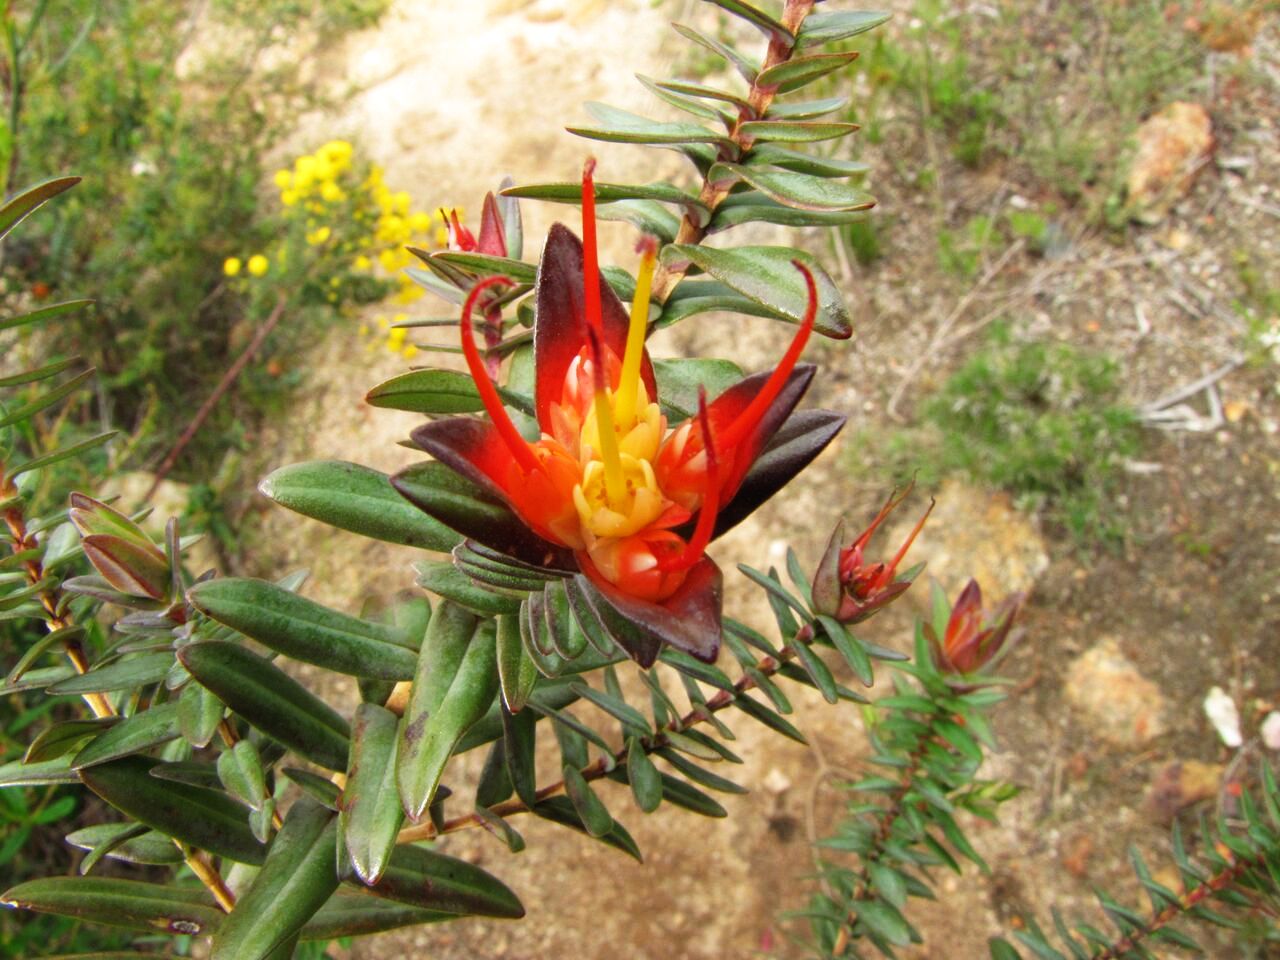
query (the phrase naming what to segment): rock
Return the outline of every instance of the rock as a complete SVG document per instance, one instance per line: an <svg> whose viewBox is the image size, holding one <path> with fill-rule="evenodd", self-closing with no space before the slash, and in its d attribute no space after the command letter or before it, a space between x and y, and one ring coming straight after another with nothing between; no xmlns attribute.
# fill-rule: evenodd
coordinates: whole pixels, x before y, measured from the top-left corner
<svg viewBox="0 0 1280 960"><path fill-rule="evenodd" d="M1263 742L1269 749L1280 751L1280 711L1271 711L1264 719L1261 725L1261 734Z"/></svg>
<svg viewBox="0 0 1280 960"><path fill-rule="evenodd" d="M1028 593L1050 563L1045 543L1030 519L1012 506L1007 494L993 493L951 478L936 493L937 505L903 563L903 568L927 561L927 575L940 583L953 602L970 578L978 580L989 609L1013 592ZM905 504L897 510L894 526L872 543L873 556L891 557L918 521L920 512ZM916 588L906 594L920 611L928 608L929 590ZM851 518L850 528L861 529L856 518Z"/></svg>
<svg viewBox="0 0 1280 960"><path fill-rule="evenodd" d="M1126 181L1127 210L1131 218L1147 224L1157 223L1167 214L1172 204L1187 194L1197 173L1207 163L1214 145L1211 120L1206 110L1200 105L1186 102L1174 102L1142 123L1136 134L1137 146Z"/></svg>
<svg viewBox="0 0 1280 960"><path fill-rule="evenodd" d="M1179 811L1191 805L1215 797L1220 788L1224 770L1223 765L1205 763L1197 761L1174 761L1161 768L1153 779L1147 795L1147 805L1152 814L1163 823L1170 823Z"/></svg>
<svg viewBox="0 0 1280 960"><path fill-rule="evenodd" d="M763 780L762 785L766 792L774 796L780 796L790 790L792 786L792 781L785 773L776 767L771 767Z"/></svg>
<svg viewBox="0 0 1280 960"><path fill-rule="evenodd" d="M1114 639L1106 638L1077 658L1068 669L1065 690L1066 699L1081 715L1093 736L1111 746L1130 750L1140 748L1166 731L1167 701L1157 685L1146 677L1125 657Z"/></svg>

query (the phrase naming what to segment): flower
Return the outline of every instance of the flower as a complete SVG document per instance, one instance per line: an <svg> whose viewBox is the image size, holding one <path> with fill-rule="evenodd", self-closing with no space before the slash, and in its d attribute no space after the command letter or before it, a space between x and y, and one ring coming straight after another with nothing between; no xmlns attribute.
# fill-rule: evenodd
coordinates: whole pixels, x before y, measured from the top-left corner
<svg viewBox="0 0 1280 960"><path fill-rule="evenodd" d="M947 612L945 599L935 605L935 621L922 627L932 651L935 665L944 674L955 676L973 675L993 663L1015 643L1019 635L1011 632L1014 620L1024 600L1024 594L1015 594L1008 597L994 610L989 612L983 609L981 590L976 580L970 579L953 607Z"/></svg>
<svg viewBox="0 0 1280 960"><path fill-rule="evenodd" d="M869 526L847 546L843 546L845 537L843 521L838 524L833 532L813 580L812 593L816 610L847 624L861 623L896 599L909 588L922 568L922 564L897 577L897 569L933 509L933 501L890 562L867 563L864 552L873 534L894 508L906 498L911 489L910 485L899 496L895 490Z"/></svg>
<svg viewBox="0 0 1280 960"><path fill-rule="evenodd" d="M489 419L451 418L426 423L411 434L416 445L499 499L511 512L505 520L456 509L446 498L423 497L410 483L391 480L409 500L465 536L521 562L569 575L579 572L600 598L638 629L617 638L640 663L650 665L664 642L709 662L715 659L720 645L721 572L704 551L711 540L733 526L781 488L833 438L845 418L822 410L790 417L814 375L814 367L796 364L813 327L817 306L816 286L807 268L796 262L809 287L809 305L799 331L776 369L745 378L711 401L700 397L698 413L669 429L645 345L657 242L642 242L642 258L630 316L599 272L595 244L594 193L589 162L583 176L583 242L558 223L549 234L537 273L533 343L535 374L533 405L540 437L527 441L511 420L474 341L471 316L479 300L495 287L512 285L506 278L490 277L471 288L461 317L462 349ZM483 248L501 237L485 231L497 209L487 202L479 240L450 218L454 243Z"/></svg>
<svg viewBox="0 0 1280 960"><path fill-rule="evenodd" d="M249 258L246 266L249 273L255 277L260 277L267 273L270 265L267 257L261 254L255 254Z"/></svg>
<svg viewBox="0 0 1280 960"><path fill-rule="evenodd" d="M229 257L224 261L223 268L224 274L228 277L234 277L238 275L242 268L242 261L236 257Z"/></svg>

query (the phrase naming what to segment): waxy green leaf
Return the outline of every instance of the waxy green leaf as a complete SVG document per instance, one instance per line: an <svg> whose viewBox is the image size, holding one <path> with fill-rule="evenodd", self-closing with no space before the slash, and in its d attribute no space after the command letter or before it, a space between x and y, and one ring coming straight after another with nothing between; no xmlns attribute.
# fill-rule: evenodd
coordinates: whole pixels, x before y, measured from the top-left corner
<svg viewBox="0 0 1280 960"><path fill-rule="evenodd" d="M249 740L240 740L232 747L219 754L216 766L220 781L228 792L255 811L261 811L269 799L264 772L256 747Z"/></svg>
<svg viewBox="0 0 1280 960"><path fill-rule="evenodd" d="M765 247L743 247L721 250L694 245L672 244L662 249L661 260L670 267L689 263L699 268L751 300L795 322L803 320L808 299L804 278L791 261L799 260L814 274L819 300L815 329L829 337L843 339L853 335L850 319L840 290L811 255L791 248Z"/></svg>
<svg viewBox="0 0 1280 960"><path fill-rule="evenodd" d="M665 122L655 121L633 113L596 102L587 102L585 107L602 125L598 127L567 127L568 132L585 138L610 142L633 143L651 145L669 145L699 143L723 145L732 144L726 135L708 129L698 124L682 122Z"/></svg>
<svg viewBox="0 0 1280 960"><path fill-rule="evenodd" d="M587 828L570 800L563 796L554 796L541 801L533 808L533 812L539 816L589 835ZM639 847L626 829L615 820L610 831L597 839L606 844L622 851L638 861L643 862Z"/></svg>
<svg viewBox="0 0 1280 960"><path fill-rule="evenodd" d="M23 763L30 764L56 759L76 749L81 743L98 735L120 720L114 717L77 719L58 722L41 732L29 745L23 759Z"/></svg>
<svg viewBox="0 0 1280 960"><path fill-rule="evenodd" d="M735 178L747 183L772 200L798 209L819 212L842 212L866 210L875 205L875 199L865 192L833 179L786 171L768 171L736 164L717 164L713 169L713 176L717 170L726 178Z"/></svg>
<svg viewBox="0 0 1280 960"><path fill-rule="evenodd" d="M80 778L90 789L113 807L160 832L190 845L239 862L260 865L266 851L252 835L247 822L247 809L219 791L159 778L150 773L156 762L140 757L128 757L80 770Z"/></svg>
<svg viewBox="0 0 1280 960"><path fill-rule="evenodd" d="M639 737L629 737L628 742L626 772L628 781L637 804L643 812L650 813L657 809L661 802L663 793L661 775L647 755Z"/></svg>
<svg viewBox="0 0 1280 960"><path fill-rule="evenodd" d="M336 822L331 812L307 799L294 804L269 849L265 861L249 887L238 898L235 906L213 938L209 960L267 960L275 950L295 937L335 892L339 881L334 867Z"/></svg>
<svg viewBox="0 0 1280 960"><path fill-rule="evenodd" d="M80 182L81 178L77 176L67 176L48 180L38 184L8 199L0 209L0 238L4 237L20 222L50 199Z"/></svg>
<svg viewBox="0 0 1280 960"><path fill-rule="evenodd" d="M496 626L493 621L478 622L474 616L451 603L442 603L435 613L420 652L411 698L401 723L397 775L400 797L407 814L416 821L431 803L443 771L463 733L485 715L497 693Z"/></svg>
<svg viewBox="0 0 1280 960"><path fill-rule="evenodd" d="M566 792L586 832L592 837L598 839L605 837L613 830L614 821L607 809L578 769L570 764L563 767L563 779Z"/></svg>
<svg viewBox="0 0 1280 960"><path fill-rule="evenodd" d="M866 162L835 157L818 156L770 143L762 143L753 147L745 160L745 166L772 166L801 173L825 177L848 177L865 175L870 168Z"/></svg>
<svg viewBox="0 0 1280 960"><path fill-rule="evenodd" d="M679 421L697 415L699 390L705 390L709 402L743 378L743 371L738 365L728 360L704 358L679 358L654 361L653 366L662 406Z"/></svg>
<svg viewBox="0 0 1280 960"><path fill-rule="evenodd" d="M79 299L55 304L12 317L0 319L0 332L25 325L36 324L70 314L94 303L92 299Z"/></svg>
<svg viewBox="0 0 1280 960"><path fill-rule="evenodd" d="M760 65L751 58L723 41L682 24L672 23L673 29L682 36L700 45L723 58L735 68L747 83L754 83L760 71Z"/></svg>
<svg viewBox="0 0 1280 960"><path fill-rule="evenodd" d="M215 932L226 917L204 890L183 889L169 884L157 884L113 878L56 876L27 881L0 895L0 901L9 906L148 932L160 931L172 934L200 935Z"/></svg>
<svg viewBox="0 0 1280 960"><path fill-rule="evenodd" d="M201 641L184 646L179 653L180 660L196 679L211 690L232 710L258 729L303 756L331 770L345 770L348 752L349 729L346 721L330 707L274 664L237 644L220 641Z"/></svg>
<svg viewBox="0 0 1280 960"><path fill-rule="evenodd" d="M494 588L482 586L468 577L448 561L422 561L413 565L418 585L459 606L478 614L489 616L518 614L521 607L521 598L501 592Z"/></svg>
<svg viewBox="0 0 1280 960"><path fill-rule="evenodd" d="M154 705L146 709L121 720L99 735L77 753L72 762L72 767L78 769L140 752L177 738L180 734L178 716L179 704L173 701Z"/></svg>
<svg viewBox="0 0 1280 960"><path fill-rule="evenodd" d="M403 812L396 784L396 753L398 717L383 707L366 703L358 707L354 718L350 758L345 786L339 808L339 835L358 877L366 884L376 884L389 862L403 817Z"/></svg>
<svg viewBox="0 0 1280 960"><path fill-rule="evenodd" d="M788 42L793 39L790 31L781 23L765 12L741 0L708 0L710 2L731 14L750 23L759 29L769 38Z"/></svg>
<svg viewBox="0 0 1280 960"><path fill-rule="evenodd" d="M476 412L485 408L470 374L451 370L437 369L423 369L402 374L380 384L367 393L366 402L376 407L431 414L452 414Z"/></svg>
<svg viewBox="0 0 1280 960"><path fill-rule="evenodd" d="M657 182L644 185L617 184L596 182L594 188L598 212L617 201L634 200L644 200L677 205L687 210L704 224L711 213L697 197L669 183ZM580 181L548 183L510 188L505 192L508 196L581 205L582 187Z"/></svg>
<svg viewBox="0 0 1280 960"><path fill-rule="evenodd" d="M832 43L847 39L870 30L886 22L892 15L886 12L854 10L810 14L803 23L798 33L798 43L803 46L808 46Z"/></svg>
<svg viewBox="0 0 1280 960"><path fill-rule="evenodd" d="M225 711L225 707L215 694L199 683L188 683L180 695L178 701L177 719L181 734L192 746L203 748L209 744L216 732Z"/></svg>
<svg viewBox="0 0 1280 960"><path fill-rule="evenodd" d="M34 786L77 783L77 774L70 768L71 754L65 754L54 759L29 764L16 759L0 766L0 788L18 786Z"/></svg>
<svg viewBox="0 0 1280 960"><path fill-rule="evenodd" d="M459 535L412 505L392 487L386 475L366 467L341 461L314 461L278 468L259 484L260 492L282 506L335 527L387 542L443 552L447 552L462 539Z"/></svg>
<svg viewBox="0 0 1280 960"><path fill-rule="evenodd" d="M789 58L759 73L757 82L760 87L774 87L778 93L786 93L798 89L819 78L852 63L860 55L856 50L842 53L824 54Z"/></svg>
<svg viewBox="0 0 1280 960"><path fill-rule="evenodd" d="M866 220L869 215L865 210L833 211L819 211L802 209L779 203L753 189L729 196L718 208L708 229L709 234L721 232L745 223L769 223L790 226L839 226Z"/></svg>
<svg viewBox="0 0 1280 960"><path fill-rule="evenodd" d="M535 664L526 654L520 632L518 615L499 616L497 624L497 664L503 701L511 713L519 713L530 697L538 678L538 672Z"/></svg>
<svg viewBox="0 0 1280 960"><path fill-rule="evenodd" d="M525 911L518 898L507 886L487 872L464 861L415 846L396 847L389 866L380 882L370 890L377 895L427 909L455 914L517 919L523 916Z"/></svg>
<svg viewBox="0 0 1280 960"><path fill-rule="evenodd" d="M403 645L399 632L385 625L361 620L323 606L272 583L255 579L219 578L194 586L188 592L188 602L211 618L287 656L344 674L390 680L404 680L412 676L416 659L414 652Z"/></svg>
<svg viewBox="0 0 1280 960"><path fill-rule="evenodd" d="M326 903L307 923L301 931L301 940L327 940L343 937L352 937L423 924L440 922L457 919L455 914L439 911L433 911L371 896L365 893L340 887Z"/></svg>
<svg viewBox="0 0 1280 960"><path fill-rule="evenodd" d="M742 136L761 143L811 143L839 138L852 133L859 129L858 124L826 121L767 120L747 121L739 126L739 131Z"/></svg>
<svg viewBox="0 0 1280 960"><path fill-rule="evenodd" d="M65 839L70 844L92 853L80 865L79 872L83 875L89 872L94 862L106 857L128 863L146 865L172 865L184 861L181 852L171 839L138 823L107 823L83 828L67 835Z"/></svg>
<svg viewBox="0 0 1280 960"><path fill-rule="evenodd" d="M129 690L153 684L163 680L173 664L173 654L169 650L127 656L105 666L94 668L84 674L78 674L50 686L47 691L53 695L73 695Z"/></svg>

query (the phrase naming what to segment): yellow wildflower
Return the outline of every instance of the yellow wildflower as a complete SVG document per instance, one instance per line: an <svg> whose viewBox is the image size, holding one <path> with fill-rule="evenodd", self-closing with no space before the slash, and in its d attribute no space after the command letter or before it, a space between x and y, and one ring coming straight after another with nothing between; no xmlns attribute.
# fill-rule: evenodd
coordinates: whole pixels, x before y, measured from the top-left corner
<svg viewBox="0 0 1280 960"><path fill-rule="evenodd" d="M299 199L299 195L297 191L292 189L282 191L280 198L282 204L287 207L295 205Z"/></svg>
<svg viewBox="0 0 1280 960"><path fill-rule="evenodd" d="M224 261L223 268L224 274L229 277L235 277L240 273L242 266L242 261L236 257L229 257Z"/></svg>
<svg viewBox="0 0 1280 960"><path fill-rule="evenodd" d="M285 169L279 169L274 175L274 183L280 190L285 190L291 187L293 178L291 170Z"/></svg>
<svg viewBox="0 0 1280 960"><path fill-rule="evenodd" d="M372 267L372 262L368 256L361 254L355 258L352 265L354 270L361 271L369 271Z"/></svg>
<svg viewBox="0 0 1280 960"><path fill-rule="evenodd" d="M255 254L249 258L247 265L247 269L250 274L255 277L260 277L267 273L270 265L267 257L261 254Z"/></svg>
<svg viewBox="0 0 1280 960"><path fill-rule="evenodd" d="M432 218L430 214L420 211L415 211L409 217L409 225L414 233L425 233L430 229Z"/></svg>
<svg viewBox="0 0 1280 960"><path fill-rule="evenodd" d="M319 245L325 243L330 237L332 233L330 226L325 225L309 231L306 237L307 243L311 245Z"/></svg>
<svg viewBox="0 0 1280 960"><path fill-rule="evenodd" d="M333 181L325 181L321 187L321 196L326 202L333 203L339 202L345 198L345 193L337 183Z"/></svg>
<svg viewBox="0 0 1280 960"><path fill-rule="evenodd" d="M406 344L401 352L403 357L406 359L412 359L419 352L419 348L413 344Z"/></svg>

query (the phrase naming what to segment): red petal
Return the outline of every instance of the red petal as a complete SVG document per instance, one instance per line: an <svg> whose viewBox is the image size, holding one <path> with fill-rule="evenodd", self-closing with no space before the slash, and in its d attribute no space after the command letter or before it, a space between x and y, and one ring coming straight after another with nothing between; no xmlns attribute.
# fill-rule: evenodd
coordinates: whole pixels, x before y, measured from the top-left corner
<svg viewBox="0 0 1280 960"><path fill-rule="evenodd" d="M535 402L537 419L544 432L552 433L549 409L551 404L560 402L566 376L571 362L588 347L583 275L584 262L582 242L563 224L553 224L541 257L535 294L536 312L534 339L536 377ZM600 286L603 323L603 346L611 350L620 363L624 354L629 321L626 309L602 276ZM642 364L641 376L651 398L657 397L652 367L646 351Z"/></svg>
<svg viewBox="0 0 1280 960"><path fill-rule="evenodd" d="M504 257L508 256L504 226L493 193L486 194L483 206L480 229L476 248L479 253L495 256Z"/></svg>

